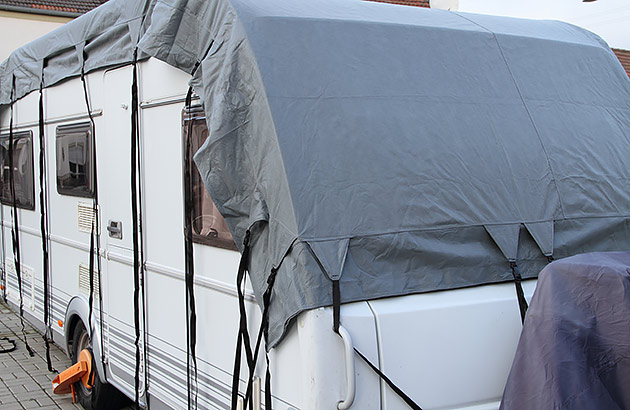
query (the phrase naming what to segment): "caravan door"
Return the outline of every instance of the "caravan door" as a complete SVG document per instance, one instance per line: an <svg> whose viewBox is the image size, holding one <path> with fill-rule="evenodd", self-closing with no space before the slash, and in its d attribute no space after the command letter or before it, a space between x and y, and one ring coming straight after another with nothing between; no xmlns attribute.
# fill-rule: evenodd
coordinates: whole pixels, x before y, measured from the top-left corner
<svg viewBox="0 0 630 410"><path fill-rule="evenodd" d="M104 107L105 127L97 137L99 199L101 206L102 245L106 253L107 277L103 284L106 288L105 310L109 319L105 337L105 351L110 371L108 375L112 383L132 397L135 390L135 314L133 252L133 232L131 200L131 101L132 67L129 66L106 71L104 75ZM144 309L142 293L137 306L140 314L140 347L144 346L143 313ZM141 350L140 381L140 392L141 398L144 390L144 354Z"/></svg>

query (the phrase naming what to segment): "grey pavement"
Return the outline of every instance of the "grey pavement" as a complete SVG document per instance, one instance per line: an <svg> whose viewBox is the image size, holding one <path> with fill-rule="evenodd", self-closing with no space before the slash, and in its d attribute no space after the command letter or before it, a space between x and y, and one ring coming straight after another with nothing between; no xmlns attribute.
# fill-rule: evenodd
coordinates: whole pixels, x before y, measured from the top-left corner
<svg viewBox="0 0 630 410"><path fill-rule="evenodd" d="M29 345L35 353L33 357L29 355L24 343L19 316L10 309L0 298L0 350L5 349L11 346L3 337L7 337L15 341L17 348L14 352L0 354L0 409L5 410L42 409L83 409L78 405L73 404L71 395L57 395L52 392L52 380L57 373L50 373L47 368L45 344L41 334L25 320L25 334ZM53 366L58 371L64 370L72 364L61 348L51 343L50 355Z"/></svg>

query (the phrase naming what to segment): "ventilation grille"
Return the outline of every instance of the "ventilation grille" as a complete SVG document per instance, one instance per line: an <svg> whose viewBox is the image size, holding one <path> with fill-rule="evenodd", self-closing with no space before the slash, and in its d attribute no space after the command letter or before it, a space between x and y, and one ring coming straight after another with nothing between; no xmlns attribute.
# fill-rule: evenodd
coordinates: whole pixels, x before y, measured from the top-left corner
<svg viewBox="0 0 630 410"><path fill-rule="evenodd" d="M78 230L82 232L91 233L92 229L92 225L94 218L93 204L89 203L79 202L78 205ZM96 228L96 232L100 235L100 207L97 207L97 211L99 215L99 224Z"/></svg>
<svg viewBox="0 0 630 410"><path fill-rule="evenodd" d="M89 282L90 273L89 266L84 264L79 264L79 291L89 297L90 293L90 280ZM95 271L93 279L94 287L94 299L98 299L100 293L98 273L99 272Z"/></svg>

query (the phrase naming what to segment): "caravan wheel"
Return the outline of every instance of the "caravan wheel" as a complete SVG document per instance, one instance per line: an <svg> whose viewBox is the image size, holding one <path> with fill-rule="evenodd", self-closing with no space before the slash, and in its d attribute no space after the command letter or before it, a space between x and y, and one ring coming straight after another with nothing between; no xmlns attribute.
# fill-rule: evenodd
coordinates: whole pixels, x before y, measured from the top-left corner
<svg viewBox="0 0 630 410"><path fill-rule="evenodd" d="M84 409L89 410L119 409L127 404L128 399L112 386L101 381L98 372L95 367L94 358L92 356L92 365L94 376L92 388L87 388L80 379L74 386L75 389L77 401ZM80 353L83 349L87 349L91 352L91 340L82 322L80 320L75 328L73 339L71 356L73 363L77 363Z"/></svg>

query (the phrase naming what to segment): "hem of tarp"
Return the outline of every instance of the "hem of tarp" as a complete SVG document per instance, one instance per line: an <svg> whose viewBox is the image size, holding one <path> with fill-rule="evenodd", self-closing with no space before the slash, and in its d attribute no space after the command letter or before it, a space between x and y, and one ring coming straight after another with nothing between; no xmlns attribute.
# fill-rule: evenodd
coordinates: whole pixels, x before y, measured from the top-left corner
<svg viewBox="0 0 630 410"><path fill-rule="evenodd" d="M425 291L418 291L406 293L393 294L389 293L385 293L368 298L359 298L355 300L343 300L343 291L341 292L342 298L342 305L351 303L366 302L378 300L415 295L426 294L456 290L467 289L500 284L510 283L514 280L510 277L499 281L492 281L471 285L448 288L436 289ZM282 332L276 337L270 341L266 347L267 351L269 351L277 346L282 341L293 324L293 320L302 313L311 310L321 308L332 307L332 301L328 304L315 304L304 307L288 316L282 325ZM523 281L538 280L538 274L528 276L524 274ZM270 329L269 334L275 334ZM331 331L333 324L331 320ZM526 259L529 260L537 260L535 259Z"/></svg>
<svg viewBox="0 0 630 410"><path fill-rule="evenodd" d="M393 231L370 232L326 237L309 237L299 236L300 242L317 242L337 240L352 239L374 237L384 235L393 235L401 233L426 232L431 232L454 229L473 228L483 228L487 226L514 225L521 224L521 225L539 223L550 222L554 223L566 221L589 219L597 220L600 219L630 219L630 214L607 214L607 215L567 217L557 218L550 220L534 220L507 222L495 222L467 224L461 224L443 225L439 227L401 229Z"/></svg>

